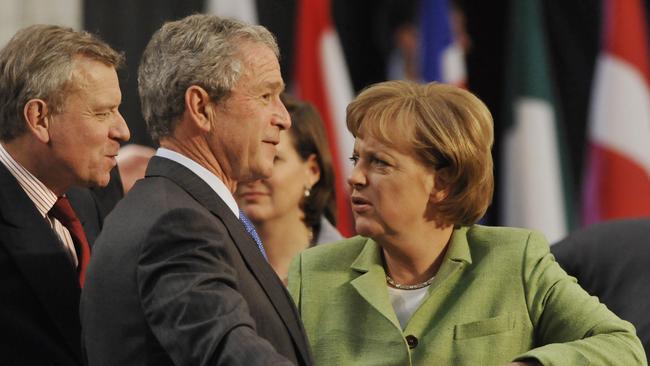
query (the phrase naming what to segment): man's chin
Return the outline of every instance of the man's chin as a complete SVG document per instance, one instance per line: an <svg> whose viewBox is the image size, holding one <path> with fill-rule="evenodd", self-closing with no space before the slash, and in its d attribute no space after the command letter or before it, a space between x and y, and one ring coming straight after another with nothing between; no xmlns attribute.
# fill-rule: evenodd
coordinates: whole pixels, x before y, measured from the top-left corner
<svg viewBox="0 0 650 366"><path fill-rule="evenodd" d="M88 188L102 188L106 187L109 183L111 178L110 173L110 172L99 177L95 177L87 181L88 182L84 185Z"/></svg>

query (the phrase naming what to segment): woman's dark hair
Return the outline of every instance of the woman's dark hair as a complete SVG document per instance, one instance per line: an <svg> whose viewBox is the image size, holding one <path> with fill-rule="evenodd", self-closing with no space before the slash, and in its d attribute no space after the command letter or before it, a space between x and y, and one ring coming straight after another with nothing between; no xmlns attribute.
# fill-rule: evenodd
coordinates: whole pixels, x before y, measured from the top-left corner
<svg viewBox="0 0 650 366"><path fill-rule="evenodd" d="M312 188L309 197L305 197L302 202L302 208L304 212L306 225L312 229L315 241L320 231L320 218L324 215L331 224L336 225L336 213L334 184L335 180L331 154L328 145L323 122L316 108L309 103L300 101L288 94L284 93L280 97L291 117L292 124L289 132L293 146L305 162L313 153L320 169L320 178Z"/></svg>

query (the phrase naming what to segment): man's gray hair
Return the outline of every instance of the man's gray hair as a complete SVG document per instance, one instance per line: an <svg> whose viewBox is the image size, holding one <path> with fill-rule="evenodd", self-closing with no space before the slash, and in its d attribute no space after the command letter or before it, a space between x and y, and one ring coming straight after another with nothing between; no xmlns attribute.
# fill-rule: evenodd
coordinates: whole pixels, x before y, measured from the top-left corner
<svg viewBox="0 0 650 366"><path fill-rule="evenodd" d="M71 91L75 90L72 79L72 73L75 56L84 56L118 69L124 63L124 57L98 38L85 31L75 31L71 28L52 25L33 25L18 31L0 52L0 141L9 141L23 134L27 130L23 115L24 107L29 100L42 98L47 104L49 114L57 114L62 112L66 98Z"/></svg>
<svg viewBox="0 0 650 366"><path fill-rule="evenodd" d="M195 14L180 20L166 23L153 36L143 54L138 73L138 83L143 117L154 140L170 135L185 110L184 94L190 86L196 85L204 88L215 103L227 97L244 71L241 44L246 41L262 43L270 48L279 58L279 50L273 35L263 26L249 24L233 19L201 14Z"/></svg>

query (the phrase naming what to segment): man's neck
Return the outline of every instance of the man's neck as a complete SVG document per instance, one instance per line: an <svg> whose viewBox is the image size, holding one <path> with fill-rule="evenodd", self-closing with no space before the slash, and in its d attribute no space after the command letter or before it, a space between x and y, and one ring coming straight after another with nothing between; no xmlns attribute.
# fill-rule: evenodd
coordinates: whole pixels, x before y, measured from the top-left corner
<svg viewBox="0 0 650 366"><path fill-rule="evenodd" d="M44 146L38 142L30 140L29 134L25 134L15 138L8 142L1 142L8 154L18 163L33 175L49 189L58 196L62 195L73 185L69 180L65 178L65 174L52 167L52 163L49 152L44 150Z"/></svg>
<svg viewBox="0 0 650 366"><path fill-rule="evenodd" d="M180 139L173 136L168 136L160 140L160 146L183 155L192 160L206 169L216 176L224 183L231 193L235 191L237 187L237 181L227 176L223 170L221 165L210 150L202 137L188 138Z"/></svg>

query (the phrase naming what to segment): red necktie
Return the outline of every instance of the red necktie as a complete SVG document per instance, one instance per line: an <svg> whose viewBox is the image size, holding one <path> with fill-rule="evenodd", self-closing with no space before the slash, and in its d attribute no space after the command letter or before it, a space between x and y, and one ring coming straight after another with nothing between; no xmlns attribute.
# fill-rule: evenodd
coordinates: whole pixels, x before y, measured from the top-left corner
<svg viewBox="0 0 650 366"><path fill-rule="evenodd" d="M50 215L62 223L70 233L76 248L78 259L78 269L80 286L83 288L84 284L86 271L90 258L90 250L85 233L82 226L68 200L67 197L59 197L55 204L49 212Z"/></svg>

